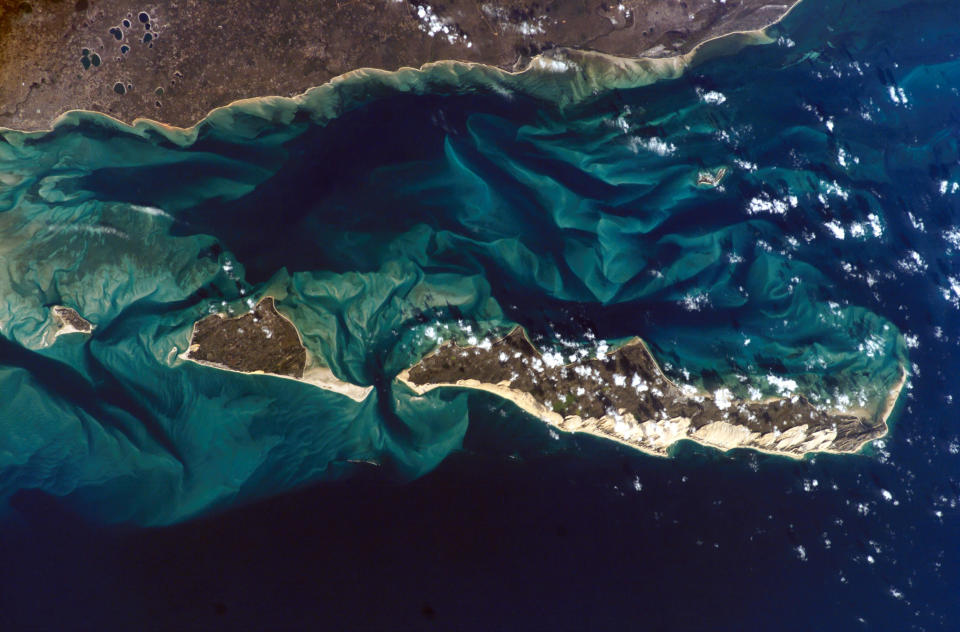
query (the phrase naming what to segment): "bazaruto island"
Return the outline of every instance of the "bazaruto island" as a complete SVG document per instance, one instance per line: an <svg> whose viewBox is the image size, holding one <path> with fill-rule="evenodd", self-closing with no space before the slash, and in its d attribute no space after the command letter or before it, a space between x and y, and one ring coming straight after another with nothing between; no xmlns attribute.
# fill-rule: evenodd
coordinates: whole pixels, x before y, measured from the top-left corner
<svg viewBox="0 0 960 632"><path fill-rule="evenodd" d="M502 339L480 347L460 348L450 343L400 375L399 379L421 393L440 386L462 386L485 390L507 398L526 411L559 428L570 431L588 432L627 443L654 454L665 454L667 448L680 439L690 439L721 448L748 447L784 454L801 454L818 451L855 451L867 442L886 433L886 422L905 380L905 372L879 410L834 412L815 406L804 396L792 393L793 383L782 383L788 394L759 401L736 400L728 389L722 388L708 394L686 384L682 389L665 377L643 342L636 339L610 353L596 356L572 355L568 366L560 354L539 354L519 328Z"/></svg>
<svg viewBox="0 0 960 632"><path fill-rule="evenodd" d="M960 332L960 3L944 0L535 0L170 0L0 0L0 560L0 626L4 629L682 630L803 629L949 629L959 617L960 547L950 528L960 515L956 373Z"/></svg>

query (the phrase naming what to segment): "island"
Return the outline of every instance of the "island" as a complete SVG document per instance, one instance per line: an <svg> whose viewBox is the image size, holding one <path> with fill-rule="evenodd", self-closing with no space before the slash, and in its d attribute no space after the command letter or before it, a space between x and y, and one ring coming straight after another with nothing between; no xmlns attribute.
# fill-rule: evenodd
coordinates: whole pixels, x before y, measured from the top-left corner
<svg viewBox="0 0 960 632"><path fill-rule="evenodd" d="M758 401L739 399L724 387L708 393L688 385L679 386L666 377L645 343L637 337L610 353L574 356L568 363L559 353L540 353L521 328L516 328L506 337L465 347L449 341L398 376L398 380L420 395L438 387L457 387L481 390L508 399L524 411L563 431L587 433L623 443L648 453L665 456L672 445L684 438L723 450L746 448L798 458L813 452L853 453L888 431L887 421L907 377L904 370L877 413L863 410L838 411L816 406L801 394L768 398Z"/></svg>
<svg viewBox="0 0 960 632"><path fill-rule="evenodd" d="M300 381L347 396L356 401L363 401L372 389L345 382L337 378L331 370L308 352L294 323L278 311L273 297L267 296L256 302L250 310L233 317L223 313L212 314L194 323L188 349L178 357L209 367L242 373L271 375Z"/></svg>
<svg viewBox="0 0 960 632"><path fill-rule="evenodd" d="M215 108L240 99L272 95L291 97L355 70L369 68L391 71L441 61L478 63L508 71L521 71L539 56L565 50L592 51L618 58L667 58L688 54L700 44L732 33L757 31L781 19L798 0L621 0L297 0L185 0L151 4L136 0L0 0L0 122L0 126L29 132L50 128L59 115L73 109L96 111L128 123L143 117L176 127L190 127Z"/></svg>
<svg viewBox="0 0 960 632"><path fill-rule="evenodd" d="M79 315L77 311L72 308L60 305L56 305L51 308L51 316L54 323L53 336L52 340L56 340L60 336L69 334L78 333L88 335L92 333L94 326L88 321Z"/></svg>
<svg viewBox="0 0 960 632"><path fill-rule="evenodd" d="M712 170L702 170L698 173L696 185L702 188L715 188L719 186L727 173L727 168L722 166Z"/></svg>

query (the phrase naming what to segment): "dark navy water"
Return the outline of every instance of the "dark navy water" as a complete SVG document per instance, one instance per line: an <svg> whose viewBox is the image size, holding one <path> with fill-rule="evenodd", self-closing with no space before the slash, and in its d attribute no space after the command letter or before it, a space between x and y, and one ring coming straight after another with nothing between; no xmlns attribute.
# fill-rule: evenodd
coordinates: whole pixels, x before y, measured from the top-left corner
<svg viewBox="0 0 960 632"><path fill-rule="evenodd" d="M679 79L606 92L560 107L533 89L547 78L490 83L464 71L462 86L435 79L406 90L375 76L344 87L334 116L315 102L270 101L220 112L192 133L120 126L95 115L74 115L45 135L4 134L0 151L0 490L7 504L0 519L0 625L2 629L949 630L960 628L960 438L954 403L960 333L960 4L949 2L807 0L770 34L777 41L699 64ZM442 389L417 399L392 380L443 336L491 335L521 323L544 345L644 336L673 378L702 386L775 394L777 378L792 379L826 405L871 405L884 395L905 361L910 373L888 436L856 455L812 455L800 461L746 451L724 453L685 442L663 459L588 436L558 434L490 394ZM225 373L176 360L197 317L269 292L300 329L306 345L343 381L375 387L364 403L287 380ZM52 304L69 304L98 326L92 337L44 338ZM727 168L718 188L696 187L699 172Z"/></svg>

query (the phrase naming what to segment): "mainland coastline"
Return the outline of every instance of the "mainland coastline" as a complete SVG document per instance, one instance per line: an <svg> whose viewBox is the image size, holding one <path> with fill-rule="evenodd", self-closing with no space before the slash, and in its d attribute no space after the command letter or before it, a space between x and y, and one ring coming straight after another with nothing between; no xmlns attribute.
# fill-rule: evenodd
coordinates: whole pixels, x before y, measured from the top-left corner
<svg viewBox="0 0 960 632"><path fill-rule="evenodd" d="M793 0L776 19L760 28L728 31L699 41L688 52L660 57L626 57L594 50L560 47L550 48L531 57L521 68L513 70L481 62L444 59L427 62L418 67L404 66L391 70L365 66L352 69L294 96L266 95L240 98L212 109L188 127L154 117L136 116L129 122L103 111L78 108L65 111L54 118L48 127L29 126L9 127L0 125L0 136L15 145L89 118L141 136L158 133L168 141L181 146L191 146L205 126L231 126L236 115L260 118L267 122L289 122L297 112L306 111L317 124L327 123L352 107L384 94L397 91L418 94L439 91L457 92L466 89L489 89L503 93L519 93L550 103L561 109L586 103L600 92L643 87L660 81L680 78L689 69L717 57L735 54L747 46L771 44L777 40L767 33L794 12L803 0Z"/></svg>
<svg viewBox="0 0 960 632"><path fill-rule="evenodd" d="M521 75L532 69L551 73L567 68L567 59L577 62L592 54L622 68L647 60L656 76L666 67L682 65L721 41L753 43L798 6L799 0L770 5L763 0L690 0L681 4L664 0L637 0L611 5L600 0L577 3L554 0L539 2L495 0L453 5L406 1L359 0L344 5L336 0L228 0L215 6L200 0L186 0L174 6L143 7L129 0L105 0L95 3L77 3L76 13L52 3L33 7L0 2L0 52L15 60L0 73L0 128L42 131L67 110L99 112L121 121L152 120L174 129L187 130L215 110L252 97L295 98L315 87L337 82L356 72L399 72L453 63L497 70L504 76ZM232 6L262 11L257 29L264 39L255 59L239 65L232 52L234 42L249 36L249 23L230 14ZM200 27L209 21L220 24L214 31ZM628 71L625 85L645 85L632 80Z"/></svg>

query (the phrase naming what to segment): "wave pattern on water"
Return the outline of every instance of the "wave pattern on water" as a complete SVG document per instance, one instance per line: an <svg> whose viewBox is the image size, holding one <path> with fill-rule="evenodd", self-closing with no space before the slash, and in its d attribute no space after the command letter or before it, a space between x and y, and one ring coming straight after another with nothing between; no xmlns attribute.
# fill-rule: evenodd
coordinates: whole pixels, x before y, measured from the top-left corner
<svg viewBox="0 0 960 632"><path fill-rule="evenodd" d="M947 31L942 45L893 54L835 3L824 3L834 26L829 43L804 4L770 34L775 43L704 62L680 78L623 90L623 74L605 78L602 66L509 77L489 68L449 65L396 73L362 73L294 99L268 98L220 109L191 131L169 130L143 121L131 129L98 115L72 112L47 134L4 133L0 149L0 302L2 421L0 495L35 487L70 498L77 508L102 520L162 524L315 480L348 476L372 460L403 477L424 474L462 443L474 399L443 388L418 398L392 379L444 338L483 338L522 323L543 346L598 349L637 334L649 341L672 379L753 398L801 391L826 407L870 409L882 402L914 340L887 294L903 280L935 277L930 304L958 303L960 276L929 254L956 237L924 230L925 221L956 211L957 146L954 80L960 72ZM194 322L213 311L241 312L267 294L298 327L306 347L343 381L376 388L362 403L290 380L212 370L180 360ZM897 19L902 32L921 28L941 6L887 2L872 29ZM73 334L49 344L52 305L67 305L97 327L89 338Z"/></svg>

